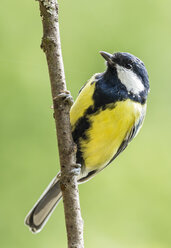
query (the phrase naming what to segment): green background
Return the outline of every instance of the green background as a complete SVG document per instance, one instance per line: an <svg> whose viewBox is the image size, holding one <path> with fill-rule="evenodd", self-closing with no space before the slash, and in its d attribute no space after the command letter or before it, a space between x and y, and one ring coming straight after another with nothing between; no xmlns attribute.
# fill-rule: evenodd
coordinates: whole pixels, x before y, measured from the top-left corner
<svg viewBox="0 0 171 248"><path fill-rule="evenodd" d="M84 228L85 247L102 248L171 248L171 171L170 146L171 134L170 130L171 116L170 92L171 88L171 17L170 13L171 5L171 0L111 0L101 1L95 0L82 1L60 0L60 27L64 62L68 88L75 99L81 86L96 72L102 72L105 68L104 61L98 53L101 49L108 52L121 51L126 51L134 54L144 61L150 76L151 90L148 101L148 109L144 126L137 138L131 144L127 150L120 156L106 169L95 178L86 184L80 186L80 197ZM0 139L1 143L0 154L1 159L0 176L0 247L6 248L35 247L47 248L66 247L66 238L62 203L58 207L42 232L34 236L24 225L25 216L49 182L55 175L59 169L54 121L52 117L50 87L46 61L43 53L40 49L40 44L42 33L42 26L39 11L38 1L2 1L0 19L0 78L1 84L0 95L1 117Z"/></svg>

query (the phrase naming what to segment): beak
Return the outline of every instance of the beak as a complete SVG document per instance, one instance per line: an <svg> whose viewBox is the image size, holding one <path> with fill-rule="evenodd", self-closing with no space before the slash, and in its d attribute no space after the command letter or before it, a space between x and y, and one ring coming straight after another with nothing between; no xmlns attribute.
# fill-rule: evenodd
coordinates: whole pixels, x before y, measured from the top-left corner
<svg viewBox="0 0 171 248"><path fill-rule="evenodd" d="M102 51L99 52L102 56L109 64L113 64L115 62L112 61L113 55L109 53Z"/></svg>

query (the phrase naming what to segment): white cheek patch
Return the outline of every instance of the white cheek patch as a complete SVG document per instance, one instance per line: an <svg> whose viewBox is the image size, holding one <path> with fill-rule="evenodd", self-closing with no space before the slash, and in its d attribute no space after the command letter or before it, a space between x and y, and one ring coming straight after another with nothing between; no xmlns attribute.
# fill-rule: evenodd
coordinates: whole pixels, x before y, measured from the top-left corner
<svg viewBox="0 0 171 248"><path fill-rule="evenodd" d="M116 64L117 73L118 77L123 85L127 88L128 92L132 92L134 94L138 94L144 90L145 89L144 86L141 81L134 72L121 66L117 65Z"/></svg>

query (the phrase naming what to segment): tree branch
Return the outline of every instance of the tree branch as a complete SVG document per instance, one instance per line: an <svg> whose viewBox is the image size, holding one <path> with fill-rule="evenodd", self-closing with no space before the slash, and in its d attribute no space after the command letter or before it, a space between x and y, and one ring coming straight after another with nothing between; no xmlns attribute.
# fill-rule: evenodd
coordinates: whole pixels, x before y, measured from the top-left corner
<svg viewBox="0 0 171 248"><path fill-rule="evenodd" d="M54 109L54 115L56 127L59 151L61 170L61 191L62 189L64 208L66 225L68 242L68 248L84 248L83 235L83 223L80 210L79 195L78 191L77 178L72 172L74 166L76 169L76 147L74 143L72 138L69 114L70 113L71 101L70 102L71 97L69 93L66 88L64 69L61 48L59 28L58 17L58 3L54 0L39 0L40 10L40 14L42 18L43 30L43 35L41 47L45 53L47 61L51 85L51 89Z"/></svg>

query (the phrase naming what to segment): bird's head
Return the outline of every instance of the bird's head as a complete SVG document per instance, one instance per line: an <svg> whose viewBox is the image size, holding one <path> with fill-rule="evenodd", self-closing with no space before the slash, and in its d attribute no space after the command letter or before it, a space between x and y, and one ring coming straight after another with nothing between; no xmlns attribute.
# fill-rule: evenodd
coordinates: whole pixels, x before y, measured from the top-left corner
<svg viewBox="0 0 171 248"><path fill-rule="evenodd" d="M128 92L132 92L133 94L138 95L142 92L145 91L149 92L149 83L148 74L144 64L140 59L129 53L121 52L119 52L112 54L102 51L100 53L107 62L107 65L110 70L116 71L119 79L122 84L126 87Z"/></svg>

